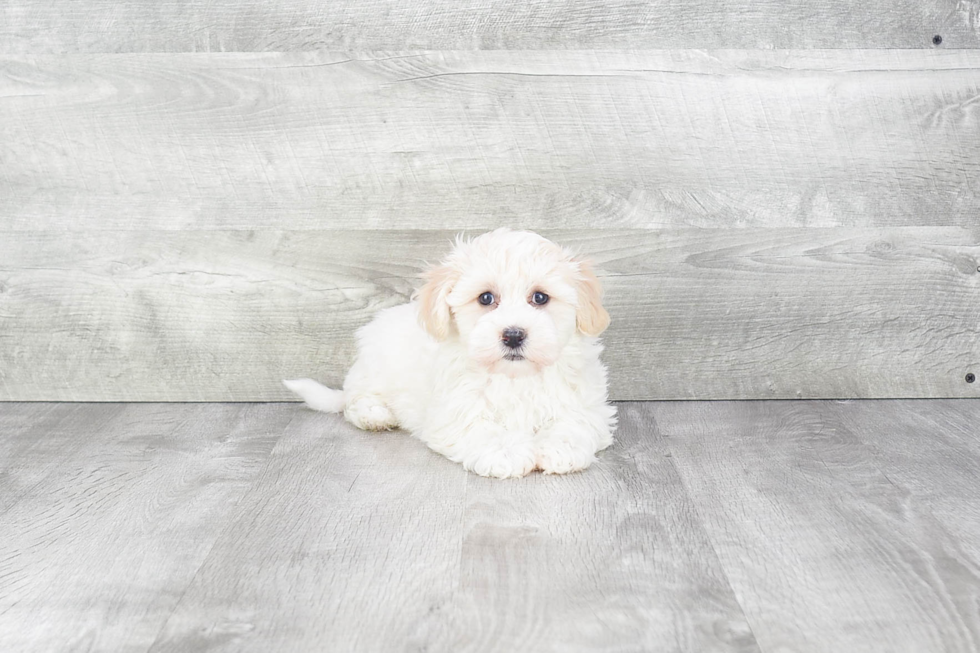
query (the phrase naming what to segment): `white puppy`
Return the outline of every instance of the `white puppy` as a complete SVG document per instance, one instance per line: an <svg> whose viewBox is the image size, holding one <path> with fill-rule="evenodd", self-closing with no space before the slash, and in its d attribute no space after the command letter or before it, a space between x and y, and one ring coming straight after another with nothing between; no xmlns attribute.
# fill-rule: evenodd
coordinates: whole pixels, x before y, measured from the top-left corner
<svg viewBox="0 0 980 653"><path fill-rule="evenodd" d="M341 412L357 427L368 430L406 428L429 447L477 474L502 478L524 476L535 469L558 474L584 469L595 459L595 453L611 445L617 412L607 401L607 373L599 357L602 347L597 337L609 324L609 316L600 303L601 287L589 264L537 234L500 229L457 244L447 260L423 274L426 282L410 303L383 310L357 333L358 354L341 391L329 389L307 378L284 382L314 410Z"/></svg>

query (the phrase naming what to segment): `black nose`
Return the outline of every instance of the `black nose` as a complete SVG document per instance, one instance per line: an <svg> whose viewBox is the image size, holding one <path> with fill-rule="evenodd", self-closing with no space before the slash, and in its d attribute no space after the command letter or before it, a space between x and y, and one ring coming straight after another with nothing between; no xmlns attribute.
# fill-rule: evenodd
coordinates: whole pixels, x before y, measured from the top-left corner
<svg viewBox="0 0 980 653"><path fill-rule="evenodd" d="M510 348L515 349L521 346L526 337L526 333L524 329L513 327L507 327L502 333L502 340L505 345Z"/></svg>

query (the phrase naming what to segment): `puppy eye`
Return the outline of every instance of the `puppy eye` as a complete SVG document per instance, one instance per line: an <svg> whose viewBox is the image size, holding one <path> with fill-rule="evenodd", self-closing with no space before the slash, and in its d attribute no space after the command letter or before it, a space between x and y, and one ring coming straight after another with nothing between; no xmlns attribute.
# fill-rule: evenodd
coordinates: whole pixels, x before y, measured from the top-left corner
<svg viewBox="0 0 980 653"><path fill-rule="evenodd" d="M488 306L494 303L494 295L488 291L483 293L478 297L478 301L481 305Z"/></svg>
<svg viewBox="0 0 980 653"><path fill-rule="evenodd" d="M548 295L539 291L533 293L531 300L533 304L538 305L543 305L547 303L550 299Z"/></svg>

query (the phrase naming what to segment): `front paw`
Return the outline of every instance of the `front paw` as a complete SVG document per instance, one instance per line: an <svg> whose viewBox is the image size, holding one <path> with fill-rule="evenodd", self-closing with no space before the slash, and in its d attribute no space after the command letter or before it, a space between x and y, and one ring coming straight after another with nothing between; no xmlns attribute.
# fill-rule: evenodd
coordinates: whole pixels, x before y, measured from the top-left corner
<svg viewBox="0 0 980 653"><path fill-rule="evenodd" d="M536 443L535 460L536 467L546 474L565 474L586 469L595 459L595 452L594 447L573 443L555 438L550 438Z"/></svg>
<svg viewBox="0 0 980 653"><path fill-rule="evenodd" d="M465 469L485 477L506 478L524 477L536 468L535 452L530 443L521 442L487 444L469 453L461 461Z"/></svg>

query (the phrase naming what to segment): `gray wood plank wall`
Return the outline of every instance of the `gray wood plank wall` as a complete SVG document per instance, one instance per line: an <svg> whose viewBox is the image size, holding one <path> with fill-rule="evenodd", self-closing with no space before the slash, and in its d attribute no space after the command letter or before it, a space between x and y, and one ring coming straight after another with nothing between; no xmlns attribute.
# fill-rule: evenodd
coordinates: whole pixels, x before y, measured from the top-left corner
<svg viewBox="0 0 980 653"><path fill-rule="evenodd" d="M528 2L521 0L289 0L216 3L209 0L158 1L154 0L87 0L68 3L39 3L28 0L6 0L0 10L0 50L11 53L260 51L406 49L734 48L930 48L934 35L943 35L943 47L977 47L980 43L980 2L973 0L751 0L712 2L686 0L563 0L559 2Z"/></svg>
<svg viewBox="0 0 980 653"><path fill-rule="evenodd" d="M439 258L453 232L475 233L501 225L539 230L596 257L603 271L615 324L605 336L614 399L979 396L980 384L964 381L980 364L980 58L977 2L873 3L648 3L636 6L576 0L560 6L516 3L511 11L437 2L279 3L275 12L262 5L108 3L92 0L61 9L14 0L0 8L0 208L0 400L272 400L288 398L278 383L283 376L310 375L338 384L352 356L352 332L378 308L406 300L424 260Z"/></svg>
<svg viewBox="0 0 980 653"><path fill-rule="evenodd" d="M604 271L613 325L607 333L606 359L612 370L612 395L618 399L784 397L975 396L975 384L965 383L965 375L980 368L978 273L980 230L951 227L881 229L577 230L545 233L593 256ZM351 333L378 309L407 301L423 258L434 259L445 250L453 232L407 231L132 231L18 232L0 250L7 291L0 295L5 331L0 357L4 392L13 400L55 395L68 400L213 401L226 397L254 400L287 398L279 380L308 373L336 385L353 356Z"/></svg>
<svg viewBox="0 0 980 653"><path fill-rule="evenodd" d="M11 56L2 58L3 218L1 229L373 228L481 228L506 223L532 227L965 226L977 224L977 178L980 167L980 51L667 51L639 52L441 52L396 55L315 53Z"/></svg>

